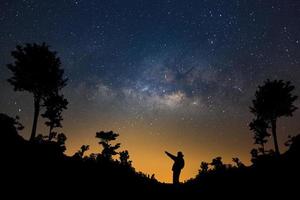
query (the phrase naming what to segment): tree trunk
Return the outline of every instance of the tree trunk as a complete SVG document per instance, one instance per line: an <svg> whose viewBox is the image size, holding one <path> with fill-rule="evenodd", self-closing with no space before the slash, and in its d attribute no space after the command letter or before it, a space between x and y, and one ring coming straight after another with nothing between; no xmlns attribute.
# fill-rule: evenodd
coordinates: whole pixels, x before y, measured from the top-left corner
<svg viewBox="0 0 300 200"><path fill-rule="evenodd" d="M280 154L279 148L277 140L276 125L276 119L272 119L274 120L271 120L272 132L274 142L275 150L276 155L279 156Z"/></svg>
<svg viewBox="0 0 300 200"><path fill-rule="evenodd" d="M33 141L35 139L36 135L37 124L39 115L40 107L40 97L34 96L34 116L32 130L30 138L30 141Z"/></svg>

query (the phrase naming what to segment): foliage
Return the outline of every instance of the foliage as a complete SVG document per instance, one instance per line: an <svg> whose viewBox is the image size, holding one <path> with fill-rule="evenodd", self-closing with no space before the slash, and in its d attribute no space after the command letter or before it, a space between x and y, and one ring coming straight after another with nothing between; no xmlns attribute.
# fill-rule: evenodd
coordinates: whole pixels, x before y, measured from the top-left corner
<svg viewBox="0 0 300 200"><path fill-rule="evenodd" d="M42 117L48 119L45 123L49 128L49 135L52 134L52 130L57 127L62 127L61 121L63 120L62 113L63 110L68 108L67 107L68 101L65 99L63 95L61 95L54 93L55 94L50 94L49 96L45 98L43 106L47 109L45 111L42 115Z"/></svg>
<svg viewBox="0 0 300 200"><path fill-rule="evenodd" d="M120 135L112 131L104 132L105 131L101 131L96 133L96 138L99 138L100 140L99 144L101 144L103 148L101 155L104 158L110 160L113 158L111 157L118 154L119 153L115 151L120 147L120 145L122 144L118 143L114 145L110 144L110 142L116 140L116 138Z"/></svg>
<svg viewBox="0 0 300 200"><path fill-rule="evenodd" d="M202 161L200 165L199 175L201 172L203 174L208 172L209 168L209 163Z"/></svg>
<svg viewBox="0 0 300 200"><path fill-rule="evenodd" d="M253 105L249 110L255 115L257 119L262 119L271 124L273 138L274 140L275 151L278 156L280 154L279 150L279 146L277 141L276 124L277 118L284 116L292 116L294 111L298 108L294 104L294 102L298 97L292 94L295 88L289 81L286 82L282 80L276 80L270 81L269 79L265 81L264 86L259 86L257 91L255 93L255 99L252 101Z"/></svg>
<svg viewBox="0 0 300 200"><path fill-rule="evenodd" d="M213 159L211 163L211 164L214 168L214 170L221 170L225 168L225 166L222 161L222 157L217 157Z"/></svg>
<svg viewBox="0 0 300 200"><path fill-rule="evenodd" d="M64 71L61 67L60 59L56 56L56 52L50 51L49 46L44 43L40 44L33 44L17 45L16 50L12 51L11 54L14 59L13 63L7 65L8 69L13 73L12 77L7 80L13 86L15 91L26 91L33 94L34 100L34 114L32 130L30 140L33 141L36 135L37 122L38 120L41 105L43 100L47 99L51 95L59 91L66 85L67 79L63 78Z"/></svg>
<svg viewBox="0 0 300 200"><path fill-rule="evenodd" d="M259 151L263 153L261 154L265 154L265 148L264 146L266 142L267 144L267 138L271 136L270 135L267 130L271 127L269 125L264 119L260 118L255 118L257 119L253 119L253 121L249 124L250 130L252 130L254 134L254 143L260 145Z"/></svg>
<svg viewBox="0 0 300 200"><path fill-rule="evenodd" d="M235 157L236 158L232 158L232 160L235 164L237 168L245 167L245 165L241 162L239 158Z"/></svg>
<svg viewBox="0 0 300 200"><path fill-rule="evenodd" d="M83 158L84 153L89 150L89 145L82 145L80 149L81 150L79 150L75 153L73 157L78 158Z"/></svg>
<svg viewBox="0 0 300 200"><path fill-rule="evenodd" d="M119 158L122 165L126 165L131 166L132 162L133 161L129 160L129 156L130 158L129 154L127 150L125 150L120 152L119 153L120 158L119 156Z"/></svg>

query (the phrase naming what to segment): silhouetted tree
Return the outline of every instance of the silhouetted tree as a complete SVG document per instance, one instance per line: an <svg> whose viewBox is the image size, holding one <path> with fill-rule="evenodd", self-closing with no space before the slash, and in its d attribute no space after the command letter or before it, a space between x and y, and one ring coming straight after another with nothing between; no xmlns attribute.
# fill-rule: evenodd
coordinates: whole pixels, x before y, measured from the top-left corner
<svg viewBox="0 0 300 200"><path fill-rule="evenodd" d="M44 143L45 139L48 138L48 137L41 134L38 134L34 139L34 141L40 144Z"/></svg>
<svg viewBox="0 0 300 200"><path fill-rule="evenodd" d="M254 143L260 145L259 151L263 154L265 154L265 148L264 146L267 141L267 139L270 135L267 131L268 128L270 128L269 125L264 119L260 118L255 118L257 119L253 119L253 121L249 124L250 130L252 130L254 134Z"/></svg>
<svg viewBox="0 0 300 200"><path fill-rule="evenodd" d="M250 151L251 157L251 162L254 163L255 163L256 159L257 161L258 155L258 150L254 148Z"/></svg>
<svg viewBox="0 0 300 200"><path fill-rule="evenodd" d="M201 162L200 167L199 174L204 174L208 172L209 167L209 163L205 162Z"/></svg>
<svg viewBox="0 0 300 200"><path fill-rule="evenodd" d="M0 125L1 139L1 143L4 143L0 146L3 146L3 144L6 146L24 139L22 137L18 135L18 131L22 130L25 127L18 121L19 119L19 117L13 118L3 113L0 113Z"/></svg>
<svg viewBox="0 0 300 200"><path fill-rule="evenodd" d="M94 153L92 153L88 156L88 160L92 161L96 161L98 154Z"/></svg>
<svg viewBox="0 0 300 200"><path fill-rule="evenodd" d="M112 159L112 156L118 154L116 151L120 146L120 143L118 143L115 145L110 144L111 141L116 140L116 138L120 135L111 131L107 132L101 131L96 133L96 138L99 138L100 140L99 144L101 144L103 148L102 153L103 158L110 160Z"/></svg>
<svg viewBox="0 0 300 200"><path fill-rule="evenodd" d="M291 153L298 155L300 154L300 134L299 134L295 136L290 136L289 134L288 139L288 140L285 144L288 148L289 146L288 152Z"/></svg>
<svg viewBox="0 0 300 200"><path fill-rule="evenodd" d="M82 145L80 149L80 150L77 151L73 156L73 157L78 158L83 158L84 153L89 150L89 145Z"/></svg>
<svg viewBox="0 0 300 200"><path fill-rule="evenodd" d="M126 149L125 151L121 151L119 154L120 157L119 158L122 165L126 165L131 166L132 161L129 160L129 156L130 157L128 152Z"/></svg>
<svg viewBox="0 0 300 200"><path fill-rule="evenodd" d="M60 144L65 144L65 142L67 139L66 135L63 133L61 133L57 135L57 142Z"/></svg>
<svg viewBox="0 0 300 200"><path fill-rule="evenodd" d="M40 44L32 44L27 44L23 46L18 45L15 50L10 53L15 59L14 63L7 65L8 69L14 74L8 81L13 86L15 91L27 91L33 94L34 100L34 113L33 124L30 139L31 141L35 138L38 119L39 114L42 100L51 94L56 91L58 91L65 86L67 80L63 78L64 71L61 67L60 59L56 56L56 52L50 51L49 46L44 43Z"/></svg>
<svg viewBox="0 0 300 200"><path fill-rule="evenodd" d="M235 157L237 158L232 158L232 161L235 163L236 167L241 168L241 167L245 167L245 165L241 162L239 158Z"/></svg>
<svg viewBox="0 0 300 200"><path fill-rule="evenodd" d="M217 157L213 159L211 163L211 164L214 168L214 170L221 170L225 169L225 166L222 161L222 157Z"/></svg>
<svg viewBox="0 0 300 200"><path fill-rule="evenodd" d="M57 142L60 147L62 152L64 152L66 150L65 143L65 142L67 139L66 135L63 133L59 133L57 136Z"/></svg>
<svg viewBox="0 0 300 200"><path fill-rule="evenodd" d="M53 140L51 139L55 139L57 136L57 132L53 132L51 131L48 136L48 140L51 141Z"/></svg>
<svg viewBox="0 0 300 200"><path fill-rule="evenodd" d="M273 80L275 81L266 80L263 86L259 86L255 94L255 98L253 101L253 106L249 108L253 114L258 118L261 118L269 122L270 122L272 130L272 135L274 139L274 143L276 155L280 155L279 146L278 147L276 128L276 122L279 117L284 116L292 116L293 112L298 108L292 104L294 103L298 96L293 95L292 92L295 88L289 81L285 82L282 80Z"/></svg>
<svg viewBox="0 0 300 200"><path fill-rule="evenodd" d="M85 152L89 150L89 145L82 145L81 148L81 155L83 156Z"/></svg>
<svg viewBox="0 0 300 200"><path fill-rule="evenodd" d="M51 140L49 140L49 136L45 136L41 134L38 134L34 139L35 142L39 144L48 144L59 147L57 148L59 149L53 150L58 152L56 153L63 153L66 149L65 142L67 139L66 135L64 133L60 133L52 136Z"/></svg>
<svg viewBox="0 0 300 200"><path fill-rule="evenodd" d="M49 139L51 139L50 135L52 134L52 135L56 133L52 131L54 130L53 129L58 127L62 127L61 121L63 120L62 113L63 109L67 109L67 106L68 102L64 97L63 95L60 95L56 93L51 94L45 98L43 106L47 108L46 109L42 116L43 117L48 119L45 123L48 127L49 125Z"/></svg>

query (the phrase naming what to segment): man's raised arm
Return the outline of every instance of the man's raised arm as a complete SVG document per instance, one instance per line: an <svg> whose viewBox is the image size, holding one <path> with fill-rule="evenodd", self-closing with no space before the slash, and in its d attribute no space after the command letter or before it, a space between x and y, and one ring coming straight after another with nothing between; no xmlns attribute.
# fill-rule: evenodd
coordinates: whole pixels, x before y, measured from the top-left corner
<svg viewBox="0 0 300 200"><path fill-rule="evenodd" d="M175 160L177 157L166 151L165 150L166 155L168 155L171 159Z"/></svg>

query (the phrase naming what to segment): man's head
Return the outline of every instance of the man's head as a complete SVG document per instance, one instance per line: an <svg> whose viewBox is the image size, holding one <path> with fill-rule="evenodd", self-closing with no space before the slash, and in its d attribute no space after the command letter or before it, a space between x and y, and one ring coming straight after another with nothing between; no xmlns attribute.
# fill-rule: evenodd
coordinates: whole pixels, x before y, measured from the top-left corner
<svg viewBox="0 0 300 200"><path fill-rule="evenodd" d="M177 157L184 157L183 153L180 151L177 153Z"/></svg>

